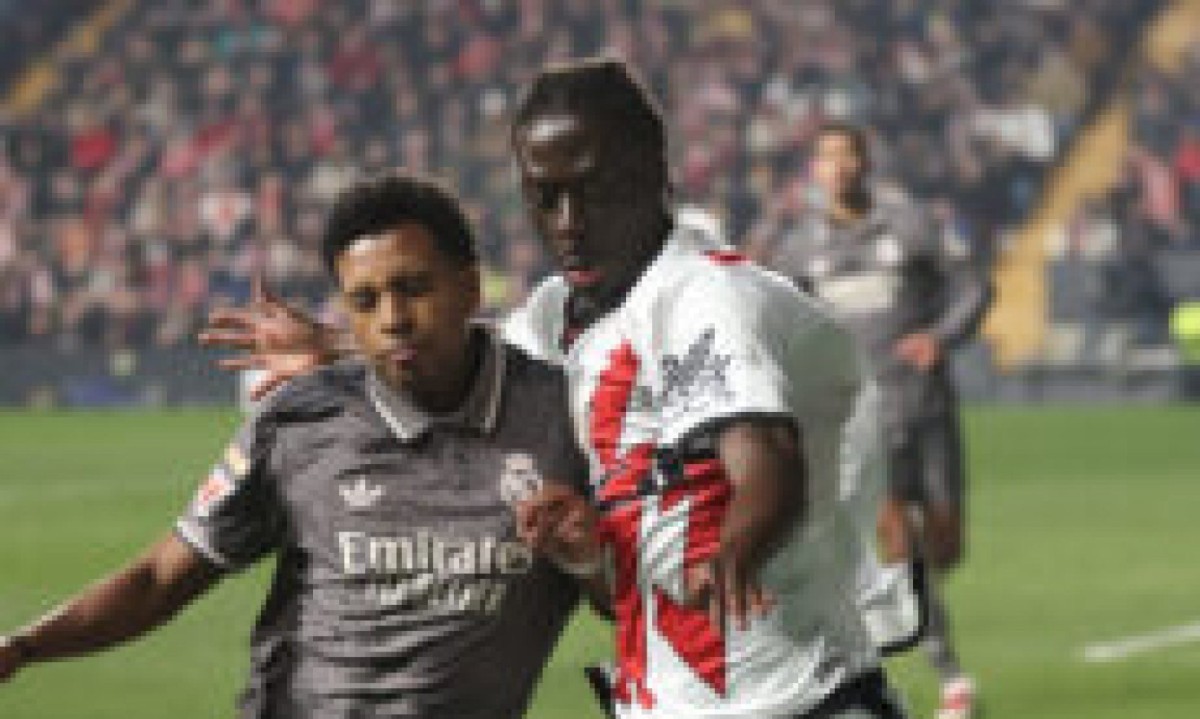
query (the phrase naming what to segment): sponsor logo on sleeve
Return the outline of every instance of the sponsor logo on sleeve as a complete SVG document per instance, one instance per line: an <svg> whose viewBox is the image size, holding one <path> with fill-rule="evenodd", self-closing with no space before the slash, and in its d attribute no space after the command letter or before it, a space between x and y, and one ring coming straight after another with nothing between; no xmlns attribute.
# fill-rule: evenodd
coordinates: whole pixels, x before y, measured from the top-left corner
<svg viewBox="0 0 1200 719"><path fill-rule="evenodd" d="M631 385L626 391L627 411L631 413L645 413L662 412L664 422L669 422L674 418L691 413L701 412L712 406L730 402L735 398L728 375L734 357L717 351L716 329L708 326L682 354L664 354L661 360L661 388L657 391L642 385ZM756 361L757 355L752 348L746 348L745 360Z"/></svg>
<svg viewBox="0 0 1200 719"><path fill-rule="evenodd" d="M733 355L717 353L715 328L709 327L694 341L683 355L664 355L662 361L663 383L659 405L673 417L701 411L715 404L729 403L735 397L729 385L728 371Z"/></svg>

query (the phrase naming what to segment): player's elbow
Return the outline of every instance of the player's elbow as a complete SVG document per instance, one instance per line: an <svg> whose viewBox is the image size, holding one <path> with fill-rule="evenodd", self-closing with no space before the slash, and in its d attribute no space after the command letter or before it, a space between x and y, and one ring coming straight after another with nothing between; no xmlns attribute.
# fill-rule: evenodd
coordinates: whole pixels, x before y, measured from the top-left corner
<svg viewBox="0 0 1200 719"><path fill-rule="evenodd" d="M170 615L211 586L219 576L217 569L172 533L156 544L127 568L128 581L147 598L151 613L158 615Z"/></svg>

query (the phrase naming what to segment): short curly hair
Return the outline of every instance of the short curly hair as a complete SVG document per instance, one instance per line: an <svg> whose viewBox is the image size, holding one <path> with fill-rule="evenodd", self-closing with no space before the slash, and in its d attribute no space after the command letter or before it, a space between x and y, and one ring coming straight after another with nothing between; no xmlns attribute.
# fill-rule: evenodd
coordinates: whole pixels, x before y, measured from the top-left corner
<svg viewBox="0 0 1200 719"><path fill-rule="evenodd" d="M624 61L605 55L562 63L550 64L539 71L517 105L511 127L514 147L519 133L536 116L561 112L576 113L619 129L624 155L647 163L658 181L665 185L668 181L667 135L662 112L653 95L643 82Z"/></svg>
<svg viewBox="0 0 1200 719"><path fill-rule="evenodd" d="M477 263L479 257L474 232L458 198L449 190L435 180L410 174L394 172L357 181L337 196L326 220L321 246L322 258L327 271L336 278L335 261L349 246L362 237L392 230L406 223L416 223L428 230L442 253L457 264L465 266Z"/></svg>

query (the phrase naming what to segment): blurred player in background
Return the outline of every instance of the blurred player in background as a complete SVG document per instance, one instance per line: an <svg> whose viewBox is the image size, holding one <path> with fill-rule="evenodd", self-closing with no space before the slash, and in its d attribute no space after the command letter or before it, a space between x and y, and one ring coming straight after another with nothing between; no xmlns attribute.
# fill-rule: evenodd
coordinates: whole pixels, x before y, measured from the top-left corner
<svg viewBox="0 0 1200 719"><path fill-rule="evenodd" d="M534 555L516 536L514 506L546 480L583 481L588 469L573 436L561 370L523 354L472 322L480 297L477 256L471 231L457 202L436 185L413 178L390 176L356 185L339 197L332 210L322 247L363 359L334 364L298 379L268 398L237 434L173 532L147 550L142 557L13 636L0 639L0 682L26 665L99 651L149 631L171 617L224 576L274 552L278 555L274 582L253 634L251 675L239 716L266 719L405 717L428 719L515 719L523 715L534 685L579 595L574 581Z"/></svg>
<svg viewBox="0 0 1200 719"><path fill-rule="evenodd" d="M812 174L822 198L794 232L765 235L749 248L754 257L828 302L841 321L853 332L882 391L883 431L890 482L880 519L880 537L887 562L921 557L933 571L934 578L925 584L929 614L926 647L943 685L939 719L964 719L972 715L975 702L974 682L964 673L954 648L946 609L937 582L962 559L964 540L964 465L957 404L948 361L950 350L975 334L992 298L991 287L962 240L939 229L918 206L905 198L874 191L869 184L870 166L867 137L860 127L835 122L822 128L813 139Z"/></svg>

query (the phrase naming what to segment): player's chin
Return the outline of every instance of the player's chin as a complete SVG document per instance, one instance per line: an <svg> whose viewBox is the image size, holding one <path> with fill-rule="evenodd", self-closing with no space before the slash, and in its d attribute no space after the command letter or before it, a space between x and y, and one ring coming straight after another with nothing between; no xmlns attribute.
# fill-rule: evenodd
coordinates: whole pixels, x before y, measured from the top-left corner
<svg viewBox="0 0 1200 719"><path fill-rule="evenodd" d="M606 305L611 304L620 299L625 289L637 278L633 277L627 281L623 280L621 273L610 271L599 273L599 279L585 286L574 285L573 289L592 303L596 305Z"/></svg>
<svg viewBox="0 0 1200 719"><path fill-rule="evenodd" d="M413 363L399 363L385 359L377 359L373 364L376 372L388 387L394 391L409 394L413 388L421 386L421 369Z"/></svg>

